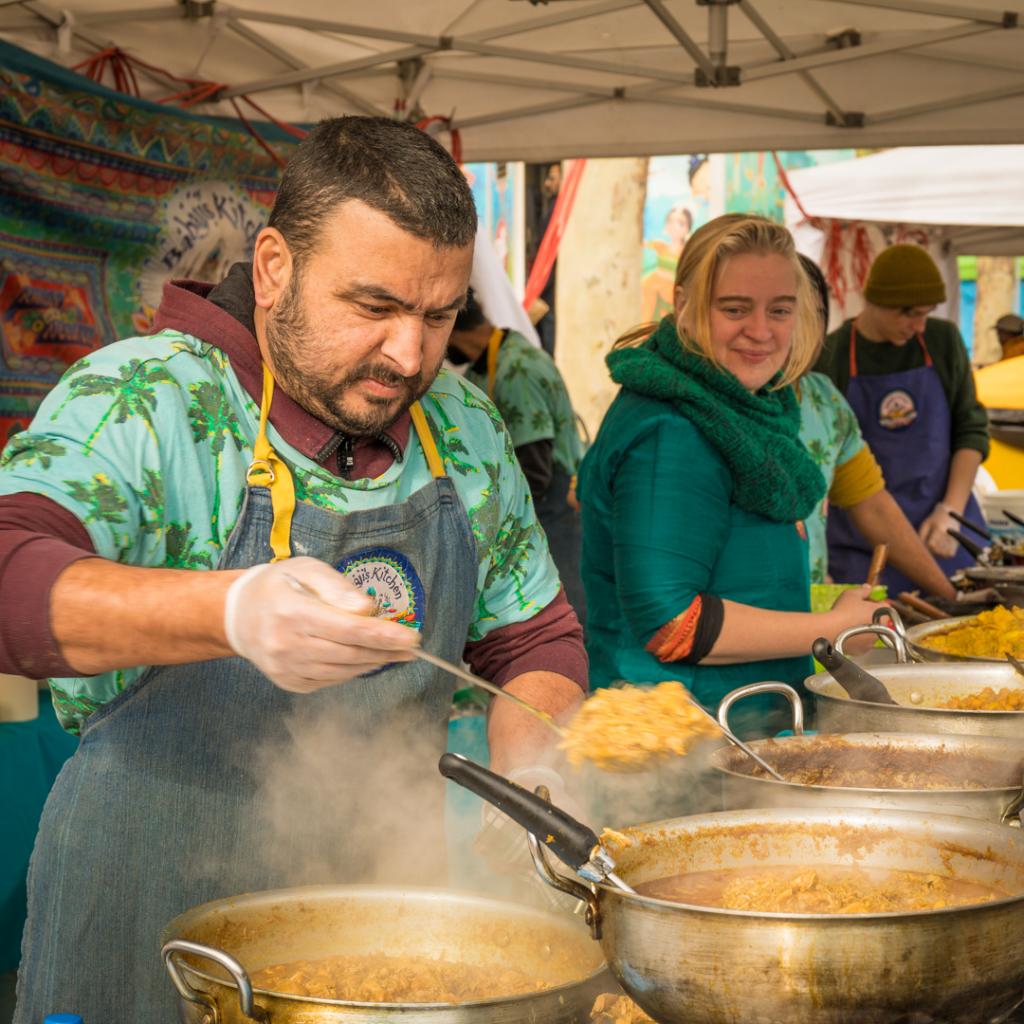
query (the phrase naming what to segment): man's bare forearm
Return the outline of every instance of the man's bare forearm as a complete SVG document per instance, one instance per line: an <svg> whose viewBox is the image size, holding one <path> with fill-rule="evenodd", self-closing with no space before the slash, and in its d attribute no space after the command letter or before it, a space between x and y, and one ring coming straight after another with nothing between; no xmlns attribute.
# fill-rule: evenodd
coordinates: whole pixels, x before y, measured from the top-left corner
<svg viewBox="0 0 1024 1024"><path fill-rule="evenodd" d="M558 739L554 731L508 701L493 697L488 724L488 736L492 769L504 775L518 767L550 761ZM570 718L582 702L584 696L578 684L564 676L552 672L531 671L510 680L503 689L523 699L563 723Z"/></svg>
<svg viewBox="0 0 1024 1024"><path fill-rule="evenodd" d="M130 567L100 558L87 558L72 564L59 575L51 592L50 611L53 634L67 662L84 676L133 666L180 664L232 655L223 628L224 600L228 588L242 571L200 571Z"/></svg>
<svg viewBox="0 0 1024 1024"><path fill-rule="evenodd" d="M955 589L895 500L887 490L883 490L846 510L855 527L871 545L884 544L888 545L888 561L896 569L912 580L926 593L950 599L955 598Z"/></svg>

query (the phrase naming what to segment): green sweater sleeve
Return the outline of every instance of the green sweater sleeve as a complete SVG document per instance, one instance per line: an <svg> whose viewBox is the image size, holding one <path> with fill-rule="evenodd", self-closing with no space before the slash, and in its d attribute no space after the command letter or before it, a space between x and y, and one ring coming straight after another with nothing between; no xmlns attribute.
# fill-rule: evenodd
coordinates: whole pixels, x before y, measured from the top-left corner
<svg viewBox="0 0 1024 1024"><path fill-rule="evenodd" d="M717 558L728 536L731 483L727 469L690 422L680 416L669 414L646 422L641 432L623 450L611 481L615 576L621 607L633 632L645 645L664 624L687 609L698 594L707 590Z"/></svg>

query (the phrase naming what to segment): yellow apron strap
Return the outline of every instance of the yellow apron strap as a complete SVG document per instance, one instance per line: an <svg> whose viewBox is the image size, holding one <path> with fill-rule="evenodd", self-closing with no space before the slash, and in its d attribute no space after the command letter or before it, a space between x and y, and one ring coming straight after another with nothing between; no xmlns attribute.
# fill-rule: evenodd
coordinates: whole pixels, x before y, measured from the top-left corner
<svg viewBox="0 0 1024 1024"><path fill-rule="evenodd" d="M498 353L506 332L500 328L494 328L488 342L487 359L487 395L493 401L496 377Z"/></svg>
<svg viewBox="0 0 1024 1024"><path fill-rule="evenodd" d="M246 480L248 485L266 487L270 490L273 514L270 542L273 553L273 562L291 557L290 532L295 506L294 482L290 471L271 446L267 434L267 425L273 397L274 379L269 367L263 363L263 383L258 434L254 445L253 460L247 471Z"/></svg>
<svg viewBox="0 0 1024 1024"><path fill-rule="evenodd" d="M446 477L444 466L420 403L417 401L410 406L409 412L431 473L435 479Z"/></svg>

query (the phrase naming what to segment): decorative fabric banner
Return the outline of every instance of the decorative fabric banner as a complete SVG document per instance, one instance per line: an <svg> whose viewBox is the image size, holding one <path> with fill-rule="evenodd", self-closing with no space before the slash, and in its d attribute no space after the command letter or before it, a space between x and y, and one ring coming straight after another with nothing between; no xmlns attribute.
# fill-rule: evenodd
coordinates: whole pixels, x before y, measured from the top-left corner
<svg viewBox="0 0 1024 1024"><path fill-rule="evenodd" d="M216 281L232 262L247 258L272 202L280 169L239 121L201 117L120 95L12 45L0 42L0 445L29 422L40 401L72 362L114 339L147 333L163 282L173 276ZM261 123L257 131L285 158L296 141L278 128Z"/></svg>

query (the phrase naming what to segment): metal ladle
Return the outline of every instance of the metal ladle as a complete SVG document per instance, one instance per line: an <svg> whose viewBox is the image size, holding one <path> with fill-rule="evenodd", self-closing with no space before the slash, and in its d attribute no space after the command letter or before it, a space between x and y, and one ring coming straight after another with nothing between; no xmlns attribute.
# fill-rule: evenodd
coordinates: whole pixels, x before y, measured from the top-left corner
<svg viewBox="0 0 1024 1024"><path fill-rule="evenodd" d="M498 697L509 700L541 721L561 738L566 735L565 729L556 722L552 716L496 685L420 648L413 648L409 651L416 657ZM722 725L693 698L688 696L689 701L721 731L727 740L745 753L778 781L785 781L779 774L726 727ZM289 573L284 573L285 578L293 589L329 607L334 607L327 602L311 587Z"/></svg>

